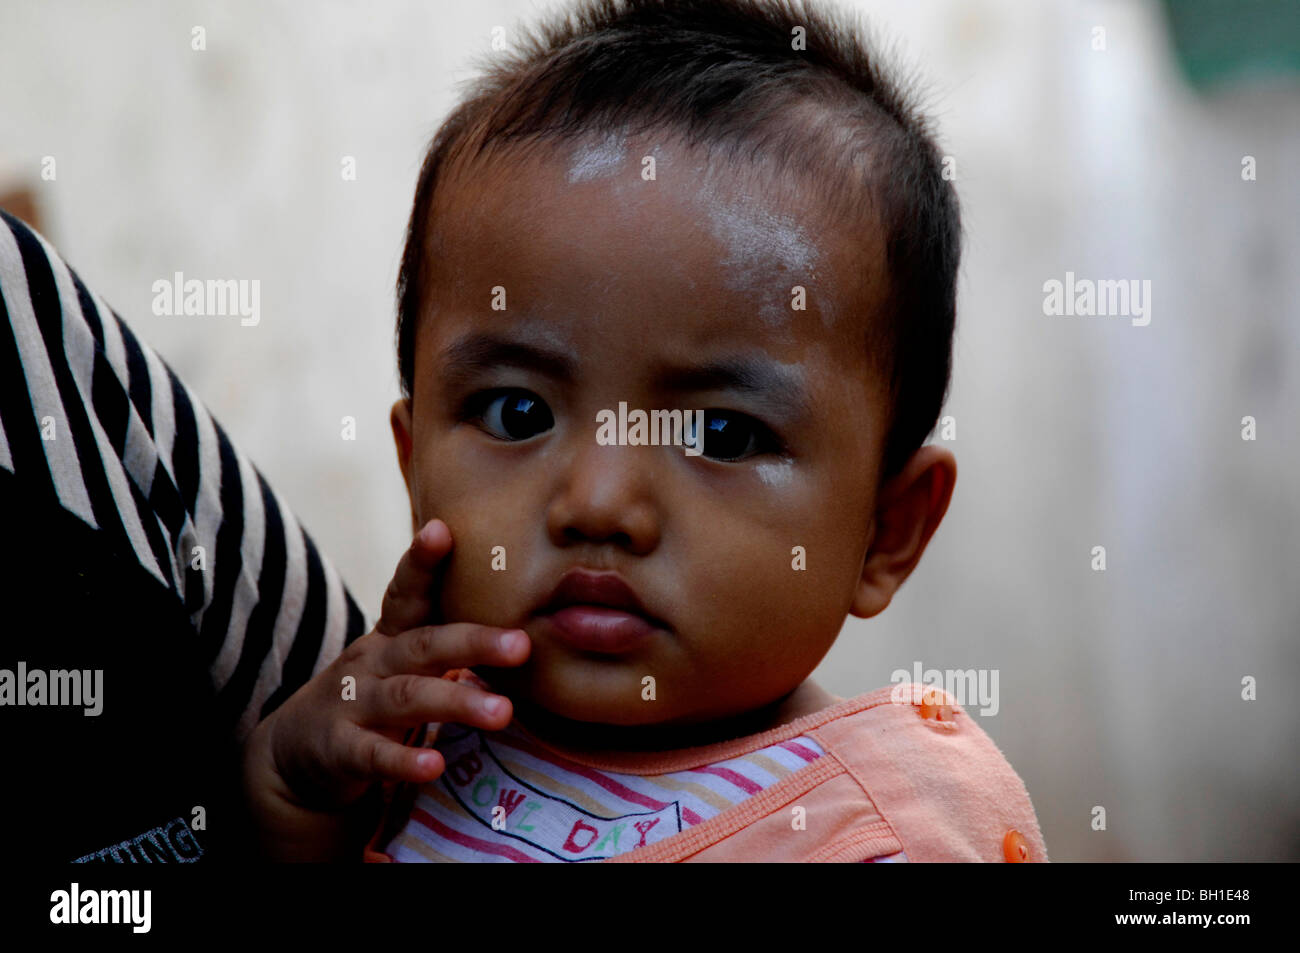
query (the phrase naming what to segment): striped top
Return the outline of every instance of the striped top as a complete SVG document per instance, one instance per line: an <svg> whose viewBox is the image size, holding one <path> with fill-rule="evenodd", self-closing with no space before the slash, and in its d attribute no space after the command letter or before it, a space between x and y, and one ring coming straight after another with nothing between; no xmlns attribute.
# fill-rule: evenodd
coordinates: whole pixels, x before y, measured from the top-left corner
<svg viewBox="0 0 1300 953"><path fill-rule="evenodd" d="M34 513L60 506L103 535L106 546L133 559L172 593L188 615L216 696L216 719L239 739L371 625L329 561L319 551L285 503L173 370L65 263L46 240L14 217L0 212L0 467L12 474Z"/></svg>
<svg viewBox="0 0 1300 953"><path fill-rule="evenodd" d="M546 747L514 721L503 731L491 732L456 724L442 725L431 745L442 754L447 767L440 778L421 786L394 808L405 816L389 823L397 832L382 850L394 862L581 862L602 860L663 840L722 813L822 757L826 753L811 736L799 736L738 756L691 768L660 773L623 773L578 763ZM900 853L872 860L896 862L907 859Z"/></svg>

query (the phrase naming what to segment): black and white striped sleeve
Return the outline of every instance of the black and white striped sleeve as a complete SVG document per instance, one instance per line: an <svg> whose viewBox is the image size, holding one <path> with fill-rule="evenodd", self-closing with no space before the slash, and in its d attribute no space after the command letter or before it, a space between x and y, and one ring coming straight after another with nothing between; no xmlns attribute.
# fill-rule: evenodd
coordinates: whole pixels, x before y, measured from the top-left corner
<svg viewBox="0 0 1300 953"><path fill-rule="evenodd" d="M13 217L4 214L0 234L0 466L15 476L24 499L65 509L113 540L116 550L130 554L180 602L194 629L180 636L196 640L215 693L216 719L242 741L259 720L373 625L280 496L161 357L134 335L125 322L82 282L45 239Z"/></svg>

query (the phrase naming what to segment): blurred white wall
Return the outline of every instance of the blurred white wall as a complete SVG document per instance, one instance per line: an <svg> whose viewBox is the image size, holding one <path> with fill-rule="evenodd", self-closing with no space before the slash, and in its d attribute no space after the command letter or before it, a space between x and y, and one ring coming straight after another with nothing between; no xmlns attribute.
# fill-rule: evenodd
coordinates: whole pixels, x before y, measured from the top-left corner
<svg viewBox="0 0 1300 953"><path fill-rule="evenodd" d="M1300 82L1195 95L1175 71L1159 8L1150 2L891 2L859 4L927 78L946 153L955 157L966 235L952 399L960 477L952 508L917 573L880 618L851 621L816 676L836 694L853 695L887 683L894 669L997 669L1000 712L980 721L1027 782L1054 860L1300 860L1300 800L1294 795L1300 720L1284 694L1300 674L1300 505L1296 408L1300 403ZM531 2L316 3L190 2L106 4L62 1L0 8L0 185L28 184L37 192L45 233L86 280L184 377L302 519L372 616L409 534L409 509L389 434L388 409L398 392L393 345L393 284L421 150L451 105L472 55L489 51L490 31L534 12ZM153 316L151 283L174 274L261 280L261 323ZM1151 319L1044 316L1043 283L1066 274L1152 281ZM1258 678L1258 701L1241 700L1241 679ZM1258 180L1242 181L1242 156L1256 156ZM42 156L56 157L57 180L40 180ZM1240 439L1244 415L1257 419L1258 440ZM357 418L357 440L340 439L343 416ZM1106 546L1107 571L1090 568L1095 545ZM342 156L356 157L356 181L341 178ZM206 28L206 51L191 50L193 26ZM1091 830L1094 806L1107 809L1107 830ZM1107 49L1092 50L1093 27L1106 28Z"/></svg>

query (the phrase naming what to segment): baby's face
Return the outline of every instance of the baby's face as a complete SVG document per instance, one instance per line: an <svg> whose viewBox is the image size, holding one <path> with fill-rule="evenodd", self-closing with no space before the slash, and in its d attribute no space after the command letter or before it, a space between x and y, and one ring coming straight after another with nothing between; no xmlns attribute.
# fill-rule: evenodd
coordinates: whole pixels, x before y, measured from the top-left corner
<svg viewBox="0 0 1300 953"><path fill-rule="evenodd" d="M854 600L868 546L886 423L882 382L864 347L864 327L879 310L884 267L877 238L828 229L795 191L723 174L707 182L699 154L661 140L630 140L593 149L559 148L525 161L504 158L454 192L441 209L444 246L415 336L413 417L405 400L394 407L393 424L417 526L435 517L447 523L455 543L440 593L443 619L526 629L532 639L531 657L520 669L479 669L495 690L536 703L561 717L612 724L692 723L750 711L788 694L810 674L834 641ZM689 455L682 446L600 444L598 413L638 410L706 410L704 454ZM573 570L620 576L650 619L612 609L548 610L558 584ZM655 180L641 177L645 155L656 157ZM796 284L806 289L806 310L794 310Z"/></svg>

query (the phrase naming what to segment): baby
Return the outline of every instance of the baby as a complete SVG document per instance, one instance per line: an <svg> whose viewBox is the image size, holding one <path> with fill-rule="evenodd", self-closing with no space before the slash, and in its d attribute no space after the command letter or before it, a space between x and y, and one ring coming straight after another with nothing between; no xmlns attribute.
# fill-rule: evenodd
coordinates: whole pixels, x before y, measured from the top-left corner
<svg viewBox="0 0 1300 953"><path fill-rule="evenodd" d="M398 284L398 360L403 393L390 418L417 532L384 597L380 623L257 727L246 749L244 785L270 858L422 861L751 860L1046 860L1046 849L1025 787L987 736L948 694L886 687L845 701L809 679L847 619L879 614L915 567L949 505L957 470L951 452L925 444L948 389L960 239L958 204L927 126L848 21L822 10L741 0L695 3L589 0L500 56L435 137L419 177Z"/></svg>

